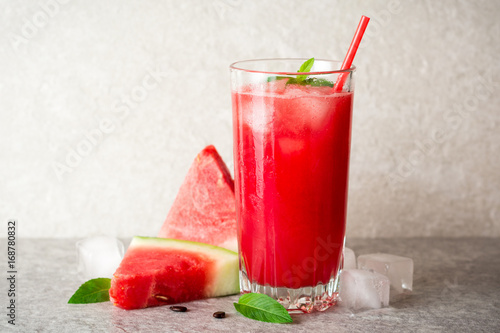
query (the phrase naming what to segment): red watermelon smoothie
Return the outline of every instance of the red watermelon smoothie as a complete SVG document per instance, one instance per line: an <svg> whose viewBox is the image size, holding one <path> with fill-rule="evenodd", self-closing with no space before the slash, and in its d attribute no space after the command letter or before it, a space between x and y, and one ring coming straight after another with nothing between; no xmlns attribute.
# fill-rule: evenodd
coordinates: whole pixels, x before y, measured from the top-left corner
<svg viewBox="0 0 500 333"><path fill-rule="evenodd" d="M297 73L290 68L298 69L303 60L282 60L261 60L236 63L232 65L232 97L234 140L235 183L240 261L240 284L243 292L258 292L265 293L277 299L290 311L310 312L314 310L325 310L336 303L338 275L342 267L342 251L344 246L348 182L348 174L353 96L353 67L349 72L343 91L335 92L331 85L340 74L335 70L340 64L328 61L316 61L315 66L319 71L309 74L309 81L297 82ZM262 65L266 68L262 72L255 69Z"/></svg>

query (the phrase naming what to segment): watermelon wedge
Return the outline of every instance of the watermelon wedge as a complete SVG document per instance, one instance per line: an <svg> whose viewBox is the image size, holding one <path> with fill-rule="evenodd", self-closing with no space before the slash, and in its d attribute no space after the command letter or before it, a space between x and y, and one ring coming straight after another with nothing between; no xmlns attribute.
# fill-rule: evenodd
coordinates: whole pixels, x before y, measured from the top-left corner
<svg viewBox="0 0 500 333"><path fill-rule="evenodd" d="M134 237L120 265L113 276L109 292L110 298L114 305L127 310L186 302L191 300L235 294L239 293L238 260L238 255L234 252L218 247L206 244L180 240L145 237Z"/></svg>
<svg viewBox="0 0 500 333"><path fill-rule="evenodd" d="M234 183L227 167L213 145L205 148L197 155L188 172L173 204L157 237L180 239L206 243L237 251L236 210L235 206Z"/></svg>

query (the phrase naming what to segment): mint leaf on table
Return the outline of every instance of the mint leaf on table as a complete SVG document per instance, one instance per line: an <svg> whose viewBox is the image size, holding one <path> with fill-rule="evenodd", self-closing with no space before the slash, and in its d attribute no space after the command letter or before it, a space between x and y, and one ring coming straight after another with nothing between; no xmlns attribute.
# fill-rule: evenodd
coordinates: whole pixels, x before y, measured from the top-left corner
<svg viewBox="0 0 500 333"><path fill-rule="evenodd" d="M97 279L92 279L82 284L79 288L68 301L69 304L85 304L92 303L105 302L110 300L109 296L109 292L111 279L107 278L95 278Z"/></svg>
<svg viewBox="0 0 500 333"><path fill-rule="evenodd" d="M288 323L292 322L292 319L285 308L278 302L267 295L254 293L248 293L250 294L245 294L240 297L238 303L234 303L236 310L244 316L248 318L265 322L276 323Z"/></svg>
<svg viewBox="0 0 500 333"><path fill-rule="evenodd" d="M314 60L314 57L305 61L301 66L297 72L302 73L310 72L314 64L315 58ZM298 75L296 78L301 81L306 79L307 77L307 75Z"/></svg>

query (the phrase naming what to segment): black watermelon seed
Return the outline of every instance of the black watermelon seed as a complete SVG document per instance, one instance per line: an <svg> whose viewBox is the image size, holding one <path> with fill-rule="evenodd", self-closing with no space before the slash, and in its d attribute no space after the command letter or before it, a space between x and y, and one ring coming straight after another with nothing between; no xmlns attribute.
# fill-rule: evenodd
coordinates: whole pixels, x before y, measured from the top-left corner
<svg viewBox="0 0 500 333"><path fill-rule="evenodd" d="M225 312L223 311L218 311L214 313L213 312L213 317L216 318L225 318Z"/></svg>
<svg viewBox="0 0 500 333"><path fill-rule="evenodd" d="M178 312L186 312L187 310L187 308L183 306L172 306L169 308L173 311Z"/></svg>

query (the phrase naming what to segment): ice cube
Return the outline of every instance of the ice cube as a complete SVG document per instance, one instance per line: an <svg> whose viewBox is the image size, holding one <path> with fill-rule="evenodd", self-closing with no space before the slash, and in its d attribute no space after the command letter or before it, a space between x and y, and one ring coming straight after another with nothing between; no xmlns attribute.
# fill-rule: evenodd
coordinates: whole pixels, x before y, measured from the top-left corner
<svg viewBox="0 0 500 333"><path fill-rule="evenodd" d="M352 249L345 247L344 248L344 253L343 251L344 257L343 269L355 269L356 267L356 259L354 251Z"/></svg>
<svg viewBox="0 0 500 333"><path fill-rule="evenodd" d="M122 242L116 238L103 236L99 236L97 237L87 238L77 242L76 244L78 259L78 275L81 280L86 281L90 279L101 277L106 277L111 278L122 260L124 253L124 246Z"/></svg>
<svg viewBox="0 0 500 333"><path fill-rule="evenodd" d="M299 153L304 150L305 144L305 140L301 139L296 139L284 137L283 138L277 139L278 145L280 149L281 154L287 155L291 155Z"/></svg>
<svg viewBox="0 0 500 333"><path fill-rule="evenodd" d="M412 290L413 272L413 260L410 258L398 256L390 254L380 253L373 254L367 254L358 256L357 264L359 269L368 270L383 274L389 278L391 285L391 297L408 292Z"/></svg>
<svg viewBox="0 0 500 333"><path fill-rule="evenodd" d="M356 269L346 269L341 272L339 290L340 301L339 302L339 306L354 310L369 309L377 309L389 305L390 282L387 277L379 273Z"/></svg>

